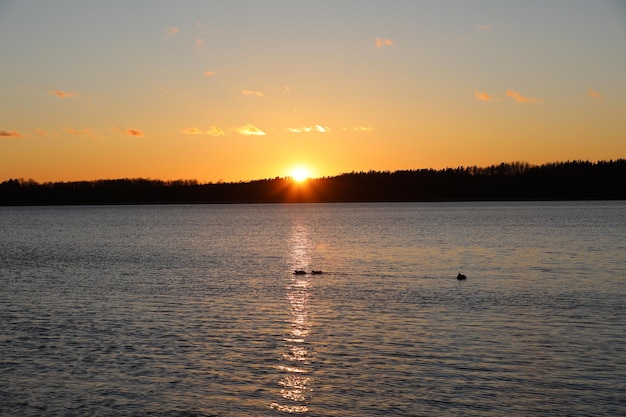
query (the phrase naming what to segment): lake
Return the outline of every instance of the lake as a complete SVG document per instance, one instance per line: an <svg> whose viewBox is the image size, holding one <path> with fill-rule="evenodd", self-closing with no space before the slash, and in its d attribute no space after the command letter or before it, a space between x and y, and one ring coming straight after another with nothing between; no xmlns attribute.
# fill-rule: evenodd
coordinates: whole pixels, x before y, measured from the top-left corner
<svg viewBox="0 0 626 417"><path fill-rule="evenodd" d="M296 413L312 416L557 416L626 415L626 202L496 202L490 203L430 203L0 207L0 415L52 416L269 416ZM459 271L468 277L464 282L455 279Z"/></svg>

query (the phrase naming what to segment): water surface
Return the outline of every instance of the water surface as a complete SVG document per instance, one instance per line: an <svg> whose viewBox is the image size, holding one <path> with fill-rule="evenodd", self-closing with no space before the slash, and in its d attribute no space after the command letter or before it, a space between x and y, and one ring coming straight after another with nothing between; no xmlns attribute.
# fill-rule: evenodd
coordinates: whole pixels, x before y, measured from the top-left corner
<svg viewBox="0 0 626 417"><path fill-rule="evenodd" d="M0 217L0 415L125 416L240 416L297 413L314 416L465 416L626 415L626 289L626 202L565 203L461 203L43 207L1 207ZM295 269L324 271L323 275L293 275ZM458 271L467 274L468 281L456 281Z"/></svg>

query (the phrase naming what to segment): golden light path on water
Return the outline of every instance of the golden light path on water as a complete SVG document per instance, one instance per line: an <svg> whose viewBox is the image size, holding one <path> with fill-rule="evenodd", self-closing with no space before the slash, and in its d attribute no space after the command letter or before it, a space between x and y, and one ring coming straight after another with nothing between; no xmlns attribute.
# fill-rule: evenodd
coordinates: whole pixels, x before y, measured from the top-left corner
<svg viewBox="0 0 626 417"><path fill-rule="evenodd" d="M304 413L309 411L308 406L311 390L310 384L311 380L308 369L314 358L315 353L307 344L307 338L310 332L311 324L309 318L309 294L311 283L309 274L291 274L286 283L286 296L290 306L290 331L284 336L285 350L280 359L281 364L276 367L283 375L278 382L280 393L284 400L284 404L274 403L270 406L277 410L290 413ZM310 240L307 227L299 224L294 224L291 235L290 250L290 259L292 270L306 270L310 264Z"/></svg>

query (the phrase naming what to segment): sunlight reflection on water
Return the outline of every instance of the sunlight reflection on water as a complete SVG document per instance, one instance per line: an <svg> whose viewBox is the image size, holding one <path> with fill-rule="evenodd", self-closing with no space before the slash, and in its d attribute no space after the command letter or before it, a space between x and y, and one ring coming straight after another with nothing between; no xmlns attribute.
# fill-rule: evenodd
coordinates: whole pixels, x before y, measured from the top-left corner
<svg viewBox="0 0 626 417"><path fill-rule="evenodd" d="M278 382L281 396L285 399L285 404L272 403L271 407L279 411L291 413L304 413L309 411L308 404L311 391L311 377L307 376L314 353L307 341L311 325L309 318L309 292L311 285L309 274L294 274L287 277L286 290L286 296L290 306L290 319L291 331L284 337L285 351L280 358L283 363L275 368L283 375ZM290 259L292 270L307 270L310 265L310 250L311 240L306 226L297 223L292 228L290 247Z"/></svg>

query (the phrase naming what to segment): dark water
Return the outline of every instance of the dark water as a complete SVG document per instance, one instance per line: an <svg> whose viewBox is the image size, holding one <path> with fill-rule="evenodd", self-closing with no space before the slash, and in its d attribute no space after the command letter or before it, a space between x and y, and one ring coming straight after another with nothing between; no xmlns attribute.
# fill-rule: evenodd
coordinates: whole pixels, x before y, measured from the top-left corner
<svg viewBox="0 0 626 417"><path fill-rule="evenodd" d="M626 415L626 202L583 203L383 204L60 207L0 208L0 415L29 416L256 416L301 413L313 416L541 416ZM293 275L294 269L325 271L322 275ZM458 271L467 274L467 281L456 281Z"/></svg>

